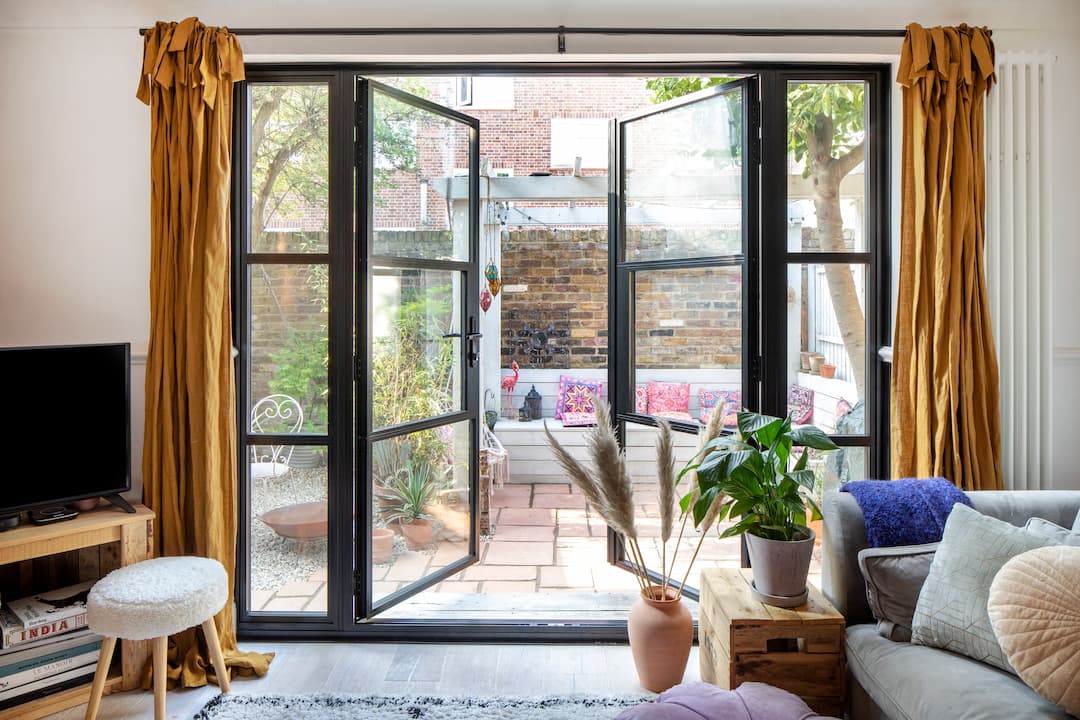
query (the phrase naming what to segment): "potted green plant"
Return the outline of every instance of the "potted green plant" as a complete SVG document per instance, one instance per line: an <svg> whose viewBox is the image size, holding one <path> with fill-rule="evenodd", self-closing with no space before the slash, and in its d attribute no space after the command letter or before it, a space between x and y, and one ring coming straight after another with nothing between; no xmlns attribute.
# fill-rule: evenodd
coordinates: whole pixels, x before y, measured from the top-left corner
<svg viewBox="0 0 1080 720"><path fill-rule="evenodd" d="M720 502L718 520L730 519L733 523L719 534L722 538L745 534L754 577L753 589L758 600L780 607L792 607L805 603L807 575L816 534L806 526L808 510L812 519L821 518L820 509L812 497L815 486L814 472L807 468L809 448L825 451L835 450L838 446L820 429L812 425L794 426L790 418L779 418L751 412L738 412L737 417L737 434L720 436L709 442L695 460L682 473L696 473L696 489L682 499L683 510L691 507L696 523L705 518L716 501ZM790 464L794 447L803 448L797 460Z"/></svg>
<svg viewBox="0 0 1080 720"><path fill-rule="evenodd" d="M439 488L432 468L426 461L418 460L408 464L401 473L394 477L386 495L387 502L383 517L388 522L400 522L399 527L409 549L416 550L426 548L431 544L433 527L427 507L434 502Z"/></svg>

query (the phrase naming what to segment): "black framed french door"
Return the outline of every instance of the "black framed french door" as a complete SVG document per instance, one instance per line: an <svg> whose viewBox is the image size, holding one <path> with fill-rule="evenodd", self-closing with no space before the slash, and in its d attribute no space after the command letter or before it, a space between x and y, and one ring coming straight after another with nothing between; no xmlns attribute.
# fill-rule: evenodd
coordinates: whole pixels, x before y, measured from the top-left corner
<svg viewBox="0 0 1080 720"><path fill-rule="evenodd" d="M759 147L758 78L750 76L702 90L611 123L612 188L609 327L612 333L609 371L615 415L626 445L653 444L627 440L628 436L651 434L657 417L665 417L685 441L677 444L683 462L694 454L698 429L709 402L721 397L741 407L758 407L757 270ZM615 532L609 531L609 560L625 566L624 549ZM673 558L671 576L682 579L689 556ZM688 344L701 346L703 336L709 336L707 355L686 353ZM644 549L652 575L664 555ZM696 600L696 590L689 581L685 593ZM714 411L723 412L723 401Z"/></svg>
<svg viewBox="0 0 1080 720"><path fill-rule="evenodd" d="M357 369L356 618L368 619L474 563L478 558L479 306L479 121L375 80L357 78L357 185L358 233L356 365ZM390 535L399 532L410 549L435 550L439 563L393 563L394 584L376 581L378 565L387 565L394 554ZM436 183L445 207L416 206L414 186Z"/></svg>

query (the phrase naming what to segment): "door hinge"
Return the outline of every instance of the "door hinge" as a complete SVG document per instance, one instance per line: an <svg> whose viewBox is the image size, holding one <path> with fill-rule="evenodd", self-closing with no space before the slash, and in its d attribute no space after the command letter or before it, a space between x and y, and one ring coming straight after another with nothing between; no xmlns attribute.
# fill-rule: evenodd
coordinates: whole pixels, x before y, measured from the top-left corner
<svg viewBox="0 0 1080 720"><path fill-rule="evenodd" d="M750 378L751 382L756 383L761 381L763 360L761 356L753 356L750 361Z"/></svg>
<svg viewBox="0 0 1080 720"><path fill-rule="evenodd" d="M362 166L364 163L364 150L363 143L358 140L354 142L355 153L354 151L356 167Z"/></svg>
<svg viewBox="0 0 1080 720"><path fill-rule="evenodd" d="M359 570L354 570L354 595L359 595L364 588L363 584L364 582L364 578L363 573Z"/></svg>

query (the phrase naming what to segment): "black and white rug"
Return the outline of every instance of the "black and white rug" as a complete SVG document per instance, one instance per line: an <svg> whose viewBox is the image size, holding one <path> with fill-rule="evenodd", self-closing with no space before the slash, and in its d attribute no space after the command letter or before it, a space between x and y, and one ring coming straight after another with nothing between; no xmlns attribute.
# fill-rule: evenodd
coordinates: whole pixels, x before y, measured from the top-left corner
<svg viewBox="0 0 1080 720"><path fill-rule="evenodd" d="M262 696L230 694L216 697L194 716L194 720L516 720L610 720L624 709L652 700L654 696L600 696L568 695L533 698L328 695Z"/></svg>

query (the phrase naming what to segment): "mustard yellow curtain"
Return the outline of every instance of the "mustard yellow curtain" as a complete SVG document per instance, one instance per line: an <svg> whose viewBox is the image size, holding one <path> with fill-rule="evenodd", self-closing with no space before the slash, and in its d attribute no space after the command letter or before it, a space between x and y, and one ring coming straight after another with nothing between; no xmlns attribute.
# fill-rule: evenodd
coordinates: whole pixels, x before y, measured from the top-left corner
<svg viewBox="0 0 1080 720"><path fill-rule="evenodd" d="M151 256L150 289L151 329L147 359L143 474L145 503L156 512L155 542L157 555L195 555L218 559L229 572L231 597L235 563L236 513L236 436L231 334L229 213L233 82L244 79L243 57L236 37L224 29L208 27L191 17L179 23L159 23L146 34L138 98L151 108ZM171 638L169 685L205 686L211 662L194 629ZM238 652L236 643L232 602L214 618L230 674L265 674L272 655Z"/></svg>
<svg viewBox="0 0 1080 720"><path fill-rule="evenodd" d="M900 266L893 362L891 428L893 477L943 476L965 490L1001 489L999 394L997 362L992 338L984 270L984 222L985 186L983 109L985 96L994 82L994 51L988 30L963 26L926 28L913 24L908 26L897 76L903 94L903 128Z"/></svg>

